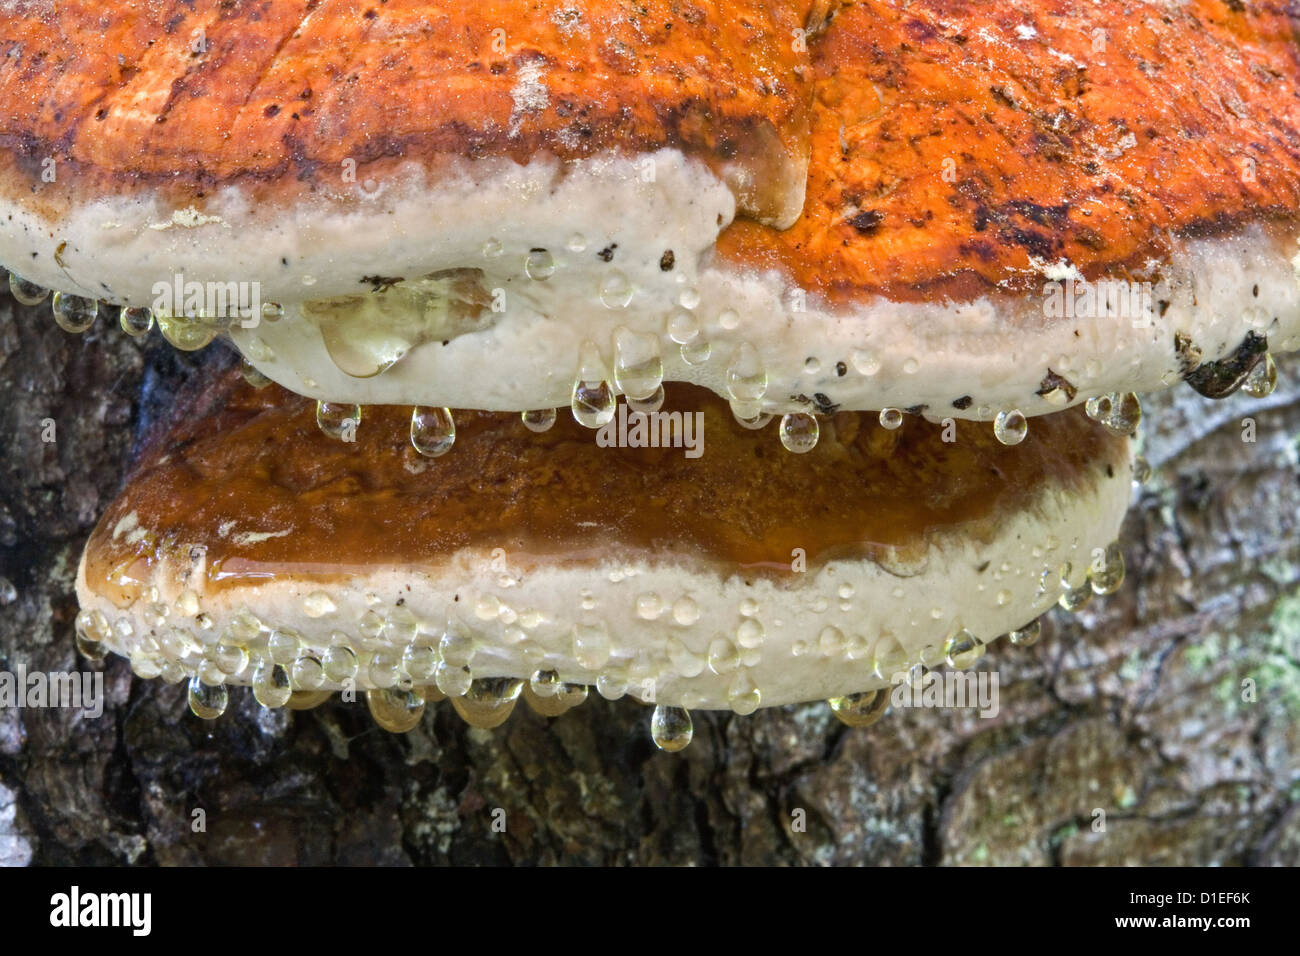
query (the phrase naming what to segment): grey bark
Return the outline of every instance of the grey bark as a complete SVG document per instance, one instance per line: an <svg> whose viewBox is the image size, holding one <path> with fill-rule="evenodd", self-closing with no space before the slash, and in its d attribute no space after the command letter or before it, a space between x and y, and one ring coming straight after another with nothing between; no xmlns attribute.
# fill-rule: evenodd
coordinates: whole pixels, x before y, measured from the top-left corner
<svg viewBox="0 0 1300 956"><path fill-rule="evenodd" d="M121 659L102 665L109 700L99 720L60 710L0 710L0 863L91 864L351 863L1086 864L1097 863L1296 864L1300 856L1300 560L1296 439L1300 423L1300 363L1279 361L1283 381L1272 400L1211 403L1182 388L1146 402L1147 451L1157 471L1129 514L1123 535L1130 577L1123 591L1072 616L1054 613L1041 643L1030 650L995 644L982 666L998 668L1002 710L990 721L964 711L905 710L863 731L843 728L823 704L764 710L749 717L697 714L695 741L680 755L659 754L650 742L646 707L598 698L552 721L522 706L498 731L469 730L446 704L431 707L417 731L396 737L375 728L363 705L333 702L311 712L265 712L239 690L225 718L207 723L188 715L183 687L134 679ZM118 488L137 422L166 406L168 390L194 363L164 348L143 348L103 322L80 338L58 330L45 307L25 308L4 297L0 313L0 669L84 670L73 645L73 576L83 539ZM1257 442L1242 441L1246 417L1255 418ZM55 443L40 440L47 419L56 425ZM206 832L194 832L195 809L204 810Z"/></svg>

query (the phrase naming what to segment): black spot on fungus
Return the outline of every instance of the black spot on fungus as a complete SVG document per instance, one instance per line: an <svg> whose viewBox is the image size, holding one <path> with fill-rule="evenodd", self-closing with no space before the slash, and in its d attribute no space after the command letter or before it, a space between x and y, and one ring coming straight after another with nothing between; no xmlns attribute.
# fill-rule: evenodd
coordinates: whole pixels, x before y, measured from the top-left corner
<svg viewBox="0 0 1300 956"><path fill-rule="evenodd" d="M1072 383L1049 368L1046 375L1043 379L1036 394L1040 396L1045 396L1059 389L1064 391L1068 401L1073 401L1077 393L1077 389Z"/></svg>
<svg viewBox="0 0 1300 956"><path fill-rule="evenodd" d="M675 265L675 255L672 249L665 251L662 255L659 264L661 271L667 272L672 270Z"/></svg>
<svg viewBox="0 0 1300 956"><path fill-rule="evenodd" d="M617 243L614 243L597 252L597 257L608 264L614 257L615 251L617 248Z"/></svg>
<svg viewBox="0 0 1300 956"><path fill-rule="evenodd" d="M859 233L866 236L875 235L884 219L884 214L875 210L865 210L848 219L848 223Z"/></svg>
<svg viewBox="0 0 1300 956"><path fill-rule="evenodd" d="M838 377L844 377L847 372L846 362L840 361L836 363L836 373Z"/></svg>
<svg viewBox="0 0 1300 956"><path fill-rule="evenodd" d="M823 393L819 392L814 394L813 400L818 410L821 414L828 415L832 414L839 409L839 405L833 402Z"/></svg>
<svg viewBox="0 0 1300 956"><path fill-rule="evenodd" d="M928 407L928 404L918 404L910 407L905 410L909 415L921 416Z"/></svg>
<svg viewBox="0 0 1300 956"><path fill-rule="evenodd" d="M973 399L971 395L966 395L952 401L952 406L959 410L964 410L969 408L973 403Z"/></svg>
<svg viewBox="0 0 1300 956"><path fill-rule="evenodd" d="M1219 399L1228 397L1239 389L1247 376L1264 357L1267 351L1267 337L1251 331L1232 355L1216 362L1204 363L1183 378L1199 393L1209 398Z"/></svg>
<svg viewBox="0 0 1300 956"><path fill-rule="evenodd" d="M371 291L377 293L384 292L393 286L404 280L400 277L386 277L375 275L361 277L360 282L371 286Z"/></svg>
<svg viewBox="0 0 1300 956"><path fill-rule="evenodd" d="M280 106L276 104L270 104L264 110L264 116L268 118L276 117L281 110Z"/></svg>

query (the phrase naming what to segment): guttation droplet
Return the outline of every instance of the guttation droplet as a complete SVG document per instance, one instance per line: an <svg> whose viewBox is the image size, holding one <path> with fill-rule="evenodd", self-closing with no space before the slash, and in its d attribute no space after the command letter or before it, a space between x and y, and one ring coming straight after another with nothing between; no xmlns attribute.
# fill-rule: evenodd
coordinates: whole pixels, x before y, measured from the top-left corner
<svg viewBox="0 0 1300 956"><path fill-rule="evenodd" d="M902 410L895 408L883 408L879 414L879 424L884 428L888 430L895 430L902 426L904 416Z"/></svg>
<svg viewBox="0 0 1300 956"><path fill-rule="evenodd" d="M196 675L189 680L188 701L191 711L198 717L209 720L218 718L225 712L228 702L228 691L224 684L207 685Z"/></svg>
<svg viewBox="0 0 1300 956"><path fill-rule="evenodd" d="M833 713L841 722L850 727L861 728L875 723L884 715L888 708L890 693L886 690L872 690L829 699L828 703Z"/></svg>
<svg viewBox="0 0 1300 956"><path fill-rule="evenodd" d="M122 308L119 317L119 323L123 331L133 337L140 337L145 335L153 328L154 318L151 308Z"/></svg>
<svg viewBox="0 0 1300 956"><path fill-rule="evenodd" d="M1113 432L1122 435L1130 435L1137 429L1141 421L1141 403L1136 393L1126 393L1109 393L1089 399L1085 405L1087 415Z"/></svg>
<svg viewBox="0 0 1300 956"><path fill-rule="evenodd" d="M959 631L947 641L944 648L946 660L950 666L959 669L967 669L974 665L985 654L985 645L966 629Z"/></svg>
<svg viewBox="0 0 1300 956"><path fill-rule="evenodd" d="M782 417L779 428L781 443L788 451L798 454L804 454L813 450L819 441L820 428L816 417L810 413L787 413Z"/></svg>
<svg viewBox="0 0 1300 956"><path fill-rule="evenodd" d="M355 441L356 431L361 419L362 411L360 406L318 401L316 415L318 425L323 432L331 437L345 441Z"/></svg>
<svg viewBox="0 0 1300 956"><path fill-rule="evenodd" d="M660 387L663 379L663 368L658 335L636 332L621 326L614 334L615 351L614 378L617 388L631 399L640 400L650 399Z"/></svg>
<svg viewBox="0 0 1300 956"><path fill-rule="evenodd" d="M425 699L411 690L397 688L370 689L366 693L367 706L374 720L383 729L393 733L404 733L413 729L418 725L425 710Z"/></svg>
<svg viewBox="0 0 1300 956"><path fill-rule="evenodd" d="M726 371L726 381L729 394L732 399L743 402L754 402L762 399L767 389L768 381L766 371L756 350L750 343L743 343L738 349Z"/></svg>
<svg viewBox="0 0 1300 956"><path fill-rule="evenodd" d="M1009 446L1018 445L1026 438L1028 430L1028 422L1024 415L1018 410L1000 411L995 418L994 427L995 436L1000 443Z"/></svg>
<svg viewBox="0 0 1300 956"><path fill-rule="evenodd" d="M9 286L11 294L19 303L28 306L35 306L44 301L49 296L49 290L25 279L12 272L9 276Z"/></svg>
<svg viewBox="0 0 1300 956"><path fill-rule="evenodd" d="M59 327L70 333L77 334L84 332L94 324L98 314L98 302L94 299L59 292L55 292L52 302L52 309L55 320Z"/></svg>
<svg viewBox="0 0 1300 956"><path fill-rule="evenodd" d="M546 409L528 410L521 412L521 420L525 427L534 432L539 433L548 431L556 423L557 415L555 408L544 408Z"/></svg>
<svg viewBox="0 0 1300 956"><path fill-rule="evenodd" d="M690 713L684 708L675 706L657 705L654 710L651 719L651 730L652 738L657 747L666 752L679 752L689 745L693 737L693 723Z"/></svg>
<svg viewBox="0 0 1300 956"><path fill-rule="evenodd" d="M524 268L527 275L535 281L542 281L547 279L555 273L555 264L553 256L546 249L532 249L525 260Z"/></svg>
<svg viewBox="0 0 1300 956"><path fill-rule="evenodd" d="M593 342L586 341L581 349L578 373L574 382L571 399L571 411L578 422L588 428L600 428L613 419L616 409L616 399L615 392L609 381L609 374L597 348Z"/></svg>
<svg viewBox="0 0 1300 956"><path fill-rule="evenodd" d="M454 444L456 436L456 428L450 408L442 407L432 408L417 406L413 410L410 428L410 437L412 445L419 454L432 458L438 457L450 451Z"/></svg>
<svg viewBox="0 0 1300 956"><path fill-rule="evenodd" d="M492 729L501 725L513 711L522 688L524 681L513 678L498 677L494 678L475 678L465 694L451 699L453 707L464 720L473 727L481 729Z"/></svg>
<svg viewBox="0 0 1300 956"><path fill-rule="evenodd" d="M1024 647L1032 646L1038 642L1041 636L1042 628L1041 621L1036 619L1022 628L1010 632L1008 638L1013 645Z"/></svg>
<svg viewBox="0 0 1300 956"><path fill-rule="evenodd" d="M1100 557L1089 566L1088 578L1092 590L1095 594L1104 596L1116 593L1122 586L1125 575L1125 563L1123 553L1118 543L1111 543Z"/></svg>
<svg viewBox="0 0 1300 956"><path fill-rule="evenodd" d="M1276 387L1277 381L1277 371L1275 362L1271 354L1266 352L1263 358L1259 360L1247 375L1242 386L1242 390L1251 397L1258 399L1265 398L1272 394Z"/></svg>

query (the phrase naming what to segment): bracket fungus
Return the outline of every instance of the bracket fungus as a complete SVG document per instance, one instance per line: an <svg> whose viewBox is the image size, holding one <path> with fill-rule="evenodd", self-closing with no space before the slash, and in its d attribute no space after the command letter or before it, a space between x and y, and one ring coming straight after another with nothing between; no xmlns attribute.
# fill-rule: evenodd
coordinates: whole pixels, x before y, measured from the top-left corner
<svg viewBox="0 0 1300 956"><path fill-rule="evenodd" d="M191 681L196 713L218 713L225 683L251 683L263 703L302 706L351 679L387 727L412 727L427 693L450 695L467 720L494 724L520 695L548 713L581 699L589 682L611 697L653 687L656 738L669 750L689 737L690 707L742 710L827 696L847 722L874 720L889 666L969 662L1000 633L1019 634L1045 607L1117 588L1123 563L1113 543L1128 494L1139 393L1185 381L1205 395L1267 394L1277 376L1269 352L1300 349L1300 46L1285 4L1213 1L701 0L599 0L539 15L535 3L151 1L143 4L9 3L0 12L0 257L20 302L51 300L55 321L74 334L111 314L131 336L159 332L182 350L225 338L243 354L245 383L222 377L173 452L148 453L90 541L79 579L81 645L129 654L138 673ZM629 434L674 413L708 426L707 452L696 458L635 446Z"/></svg>

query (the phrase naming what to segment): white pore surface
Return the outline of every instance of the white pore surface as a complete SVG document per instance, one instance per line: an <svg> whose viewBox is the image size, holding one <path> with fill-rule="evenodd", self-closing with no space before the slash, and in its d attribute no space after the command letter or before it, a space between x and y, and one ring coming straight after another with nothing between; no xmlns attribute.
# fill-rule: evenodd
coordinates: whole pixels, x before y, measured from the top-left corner
<svg viewBox="0 0 1300 956"><path fill-rule="evenodd" d="M1251 330L1267 336L1274 351L1300 348L1300 290L1288 251L1256 227L1230 237L1180 241L1167 262L1151 263L1152 307L1138 316L1045 317L1044 295L987 297L968 302L897 303L876 297L838 308L798 291L777 273L744 271L714 258L714 241L736 212L733 194L705 165L666 149L647 157L593 159L565 165L542 157L524 165L498 160L469 162L431 181L416 163L384 182L364 181L301 202L290 211L252 206L237 187L217 191L203 215L140 198L79 205L63 222L49 224L6 202L0 210L13 219L0 238L0 259L28 279L57 289L146 306L158 281L258 282L262 301L284 305L284 318L231 332L242 351L266 376L307 397L349 404L413 404L510 411L568 405L583 343L593 342L612 371L615 331L622 327L659 337L666 380L691 381L727 396L727 370L743 342L755 347L767 374L768 411L804 410L810 400L854 410L925 407L926 417L987 419L1012 408L1029 415L1059 410L1065 401L1036 395L1050 369L1078 388L1073 404L1104 392L1156 390L1181 378L1174 336L1182 332L1209 362L1231 353ZM370 378L352 378L333 365L316 322L302 318L300 302L368 291L365 276L414 278L454 267L482 270L485 291L499 290L504 311L489 314L471 331L417 345L389 370ZM710 347L708 361L689 365L668 333L670 319L685 309ZM617 271L634 291L626 308L604 304L601 287ZM546 249L556 265L548 279L530 278L523 267L532 249ZM1042 282L1078 275L1069 262L1037 264ZM674 254L671 272L659 268L666 250Z"/></svg>
<svg viewBox="0 0 1300 956"><path fill-rule="evenodd" d="M302 634L301 652L320 656L331 643L347 642L362 658L356 688L366 689L369 654L385 650L399 656L414 635L408 614L419 624L417 642L435 644L448 626L473 638L472 676L527 678L539 669L557 671L561 680L617 688L646 701L697 708L751 710L756 689L761 707L846 695L888 685L872 673L875 655L895 638L904 653L897 670L914 661L938 662L945 639L961 627L987 642L1030 622L1059 599L1058 572L1068 562L1070 585L1080 586L1098 551L1115 540L1131 493L1131 469L1119 466L1109 478L1099 462L1086 495L1047 490L1034 507L1001 521L986 541L960 528L932 540L926 560L904 577L865 560L833 561L786 584L723 572L671 557L563 565L506 554L464 550L437 568L383 568L327 584L284 576L206 594L203 558L187 568L158 562L153 569L157 597L119 609L87 587L82 560L77 591L83 608L100 609L110 621L129 620L135 637L109 642L122 655L167 656L158 646L166 626L196 631L193 608L177 601L188 588L196 593L199 612L211 618L210 635L220 635L242 610L252 611L266 629L292 629ZM231 533L277 533L249 515ZM230 682L249 683L260 652L253 646L253 662ZM171 610L165 628L155 627L158 603ZM183 661L191 672L201 655ZM1044 571L1053 585L1043 591Z"/></svg>

